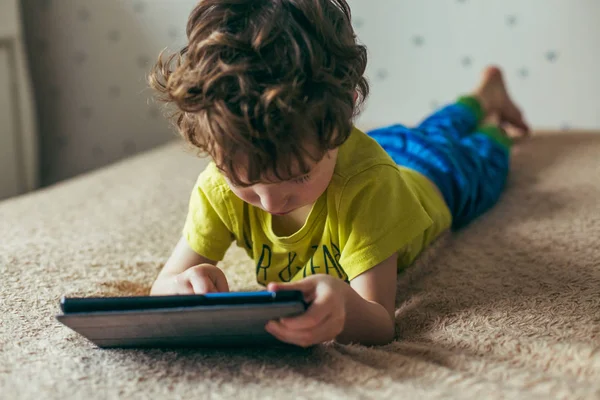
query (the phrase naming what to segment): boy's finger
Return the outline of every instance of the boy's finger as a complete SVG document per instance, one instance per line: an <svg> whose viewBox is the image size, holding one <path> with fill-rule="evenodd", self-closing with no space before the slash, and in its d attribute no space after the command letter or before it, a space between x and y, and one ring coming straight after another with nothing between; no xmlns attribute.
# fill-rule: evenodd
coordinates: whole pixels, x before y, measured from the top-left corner
<svg viewBox="0 0 600 400"><path fill-rule="evenodd" d="M311 329L322 324L331 314L331 310L313 303L305 313L296 317L280 319L280 323L286 328L296 330Z"/></svg>
<svg viewBox="0 0 600 400"><path fill-rule="evenodd" d="M226 280L220 279L222 280L217 280L216 289L217 292L222 293L230 292L228 284Z"/></svg>
<svg viewBox="0 0 600 400"><path fill-rule="evenodd" d="M303 293L305 301L310 303L313 299L313 295L315 288L315 281L311 280L304 279L296 282L286 283L271 283L267 285L267 290L274 292L288 290L293 290L300 291Z"/></svg>
<svg viewBox="0 0 600 400"><path fill-rule="evenodd" d="M304 288L305 290L307 286L302 280L300 281L288 283L277 283L273 282L268 284L267 288L271 291L293 290L297 290L304 291Z"/></svg>
<svg viewBox="0 0 600 400"><path fill-rule="evenodd" d="M307 347L334 339L338 333L334 331L331 323L332 319L329 317L323 321L319 326L313 329L303 329L299 330L291 329L278 322L274 321L269 322L266 327L266 330L278 339L284 342L303 347Z"/></svg>
<svg viewBox="0 0 600 400"><path fill-rule="evenodd" d="M173 280L174 294L181 295L194 294L194 289L190 281L179 276L176 276L172 278Z"/></svg>
<svg viewBox="0 0 600 400"><path fill-rule="evenodd" d="M226 292L230 291L226 277L224 275L220 277L217 277L219 276L214 277L214 282L216 291L220 293Z"/></svg>
<svg viewBox="0 0 600 400"><path fill-rule="evenodd" d="M211 279L205 279L199 276L192 275L190 277L190 281L194 290L194 294L204 294L208 293L217 292L217 289Z"/></svg>
<svg viewBox="0 0 600 400"><path fill-rule="evenodd" d="M317 344L333 340L340 334L343 328L343 325L338 326L335 322L333 317L334 316L330 315L319 325L314 328L300 332L298 336L301 340L304 338L309 338L308 340L313 344Z"/></svg>
<svg viewBox="0 0 600 400"><path fill-rule="evenodd" d="M275 321L271 321L265 326L265 330L276 338L282 342L283 342L291 344L296 344L291 341L288 337L287 331L277 322Z"/></svg>

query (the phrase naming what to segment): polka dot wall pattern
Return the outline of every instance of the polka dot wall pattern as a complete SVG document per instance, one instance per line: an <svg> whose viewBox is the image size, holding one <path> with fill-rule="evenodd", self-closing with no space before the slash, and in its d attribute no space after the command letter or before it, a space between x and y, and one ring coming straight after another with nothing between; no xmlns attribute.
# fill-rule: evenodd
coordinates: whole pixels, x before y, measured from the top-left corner
<svg viewBox="0 0 600 400"><path fill-rule="evenodd" d="M173 2L149 0L122 0L100 1L72 0L24 0L23 5L25 33L31 65L40 129L41 168L43 184L50 184L96 168L159 145L174 138L175 134L163 116L162 105L156 103L146 81L147 74L158 54L166 47L175 50L184 45L187 16L197 1L179 0L175 6Z"/></svg>
<svg viewBox="0 0 600 400"><path fill-rule="evenodd" d="M593 38L600 38L600 2L593 0L564 1L560 0L486 0L424 1L404 0L349 0L353 13L353 23L359 37L369 48L368 76L372 86L372 94L358 122L360 126L369 127L392 123L416 123L428 113L472 88L482 67L494 62L504 68L512 93L524 108L531 123L538 128L573 129L600 127L600 80L596 73L600 60L600 47L594 45ZM23 0L24 22L39 117L43 183L49 184L98 167L163 143L174 136L145 81L145 76L157 55L163 48L177 49L184 44L186 19L197 0L113 0L99 1L77 0Z"/></svg>
<svg viewBox="0 0 600 400"><path fill-rule="evenodd" d="M531 124L537 129L600 129L600 78L595 72L600 61L600 47L595 45L595 38L600 37L600 27L596 22L600 15L600 2L589 0L579 0L567 3L559 0L488 0L484 1L460 0L442 2L402 0L378 0L376 4L361 0L349 0L353 12L354 26L359 38L369 48L369 63L367 74L372 86L371 96L357 124L367 127L396 123L414 124L421 120L427 113L440 107L473 88L483 67L492 63L503 67L512 94L525 111Z"/></svg>

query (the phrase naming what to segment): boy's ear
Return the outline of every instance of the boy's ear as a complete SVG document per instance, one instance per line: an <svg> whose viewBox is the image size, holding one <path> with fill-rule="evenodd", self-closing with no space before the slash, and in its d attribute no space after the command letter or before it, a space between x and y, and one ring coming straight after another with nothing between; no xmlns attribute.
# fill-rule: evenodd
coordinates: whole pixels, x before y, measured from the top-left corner
<svg viewBox="0 0 600 400"><path fill-rule="evenodd" d="M356 104L358 97L358 92L356 91L354 91L353 98L355 104Z"/></svg>

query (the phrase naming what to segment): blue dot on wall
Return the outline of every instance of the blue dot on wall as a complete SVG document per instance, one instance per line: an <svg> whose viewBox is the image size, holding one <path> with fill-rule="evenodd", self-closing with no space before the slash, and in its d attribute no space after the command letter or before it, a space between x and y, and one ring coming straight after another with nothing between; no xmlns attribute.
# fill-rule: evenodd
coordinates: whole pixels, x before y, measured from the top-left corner
<svg viewBox="0 0 600 400"><path fill-rule="evenodd" d="M385 69L379 69L376 74L377 78L380 80L385 80L388 76L388 71Z"/></svg>
<svg viewBox="0 0 600 400"><path fill-rule="evenodd" d="M546 58L549 62L553 62L557 60L558 56L558 54L556 51L552 50L546 52Z"/></svg>
<svg viewBox="0 0 600 400"><path fill-rule="evenodd" d="M140 13L144 12L146 6L144 2L140 1L136 1L133 6L133 10L137 13Z"/></svg>
<svg viewBox="0 0 600 400"><path fill-rule="evenodd" d="M110 86L108 91L110 97L115 98L119 97L121 93L121 90L119 86L113 85L114 86Z"/></svg>
<svg viewBox="0 0 600 400"><path fill-rule="evenodd" d="M75 63L80 65L84 63L87 59L87 55L84 51L80 50L81 51L76 51L73 57Z"/></svg>
<svg viewBox="0 0 600 400"><path fill-rule="evenodd" d="M139 55L137 59L137 63L138 67L143 68L149 67L150 59L147 55Z"/></svg>
<svg viewBox="0 0 600 400"><path fill-rule="evenodd" d="M111 30L108 34L108 39L111 41L116 42L120 40L121 36L120 32L117 30Z"/></svg>
<svg viewBox="0 0 600 400"><path fill-rule="evenodd" d="M92 115L93 111L91 107L83 106L85 107L81 107L79 111L80 116L85 119L90 119Z"/></svg>
<svg viewBox="0 0 600 400"><path fill-rule="evenodd" d="M527 78L529 75L529 70L527 68L523 67L524 68L520 68L518 71L519 76L523 78Z"/></svg>
<svg viewBox="0 0 600 400"><path fill-rule="evenodd" d="M91 15L88 9L84 7L81 7L77 12L78 19L81 21L87 21L90 19Z"/></svg>
<svg viewBox="0 0 600 400"><path fill-rule="evenodd" d="M420 47L424 45L424 41L425 41L424 37L419 35L417 35L412 38L412 40L413 44L418 47Z"/></svg>
<svg viewBox="0 0 600 400"><path fill-rule="evenodd" d="M175 27L171 27L170 29L169 27L168 34L169 38L173 40L177 39L179 35L179 29Z"/></svg>
<svg viewBox="0 0 600 400"><path fill-rule="evenodd" d="M156 106L152 106L148 109L148 113L151 118L155 119L159 117L160 115L160 111L158 107Z"/></svg>

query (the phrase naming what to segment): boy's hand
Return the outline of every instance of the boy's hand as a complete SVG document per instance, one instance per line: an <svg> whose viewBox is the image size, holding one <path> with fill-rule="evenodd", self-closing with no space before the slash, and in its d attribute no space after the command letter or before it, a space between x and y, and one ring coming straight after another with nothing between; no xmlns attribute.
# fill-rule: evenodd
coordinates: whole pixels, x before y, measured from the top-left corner
<svg viewBox="0 0 600 400"><path fill-rule="evenodd" d="M157 279L153 286L151 293L153 295L173 295L196 294L203 294L217 292L229 292L228 282L223 272L216 266L209 264L201 264L190 268L179 274L172 276L167 276Z"/></svg>
<svg viewBox="0 0 600 400"><path fill-rule="evenodd" d="M303 293L305 301L310 304L308 310L303 314L297 317L280 319L279 321L270 321L266 326L266 330L281 341L304 347L309 347L313 345L333 340L343 331L346 318L346 294L350 288L344 281L325 274L317 274L293 283L272 283L268 285L268 290L272 291L291 290L298 290Z"/></svg>

